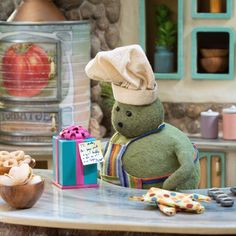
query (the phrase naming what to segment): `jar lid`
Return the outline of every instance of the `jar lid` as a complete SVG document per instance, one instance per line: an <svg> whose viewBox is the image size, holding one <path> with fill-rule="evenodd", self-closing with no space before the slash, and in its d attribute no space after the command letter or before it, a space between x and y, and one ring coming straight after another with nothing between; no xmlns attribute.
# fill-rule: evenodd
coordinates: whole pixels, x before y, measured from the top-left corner
<svg viewBox="0 0 236 236"><path fill-rule="evenodd" d="M223 111L225 113L236 113L236 106L234 105L232 105L232 106L228 108L224 108Z"/></svg>
<svg viewBox="0 0 236 236"><path fill-rule="evenodd" d="M210 109L208 111L202 112L201 113L202 116L218 116L219 114L219 112L215 112Z"/></svg>

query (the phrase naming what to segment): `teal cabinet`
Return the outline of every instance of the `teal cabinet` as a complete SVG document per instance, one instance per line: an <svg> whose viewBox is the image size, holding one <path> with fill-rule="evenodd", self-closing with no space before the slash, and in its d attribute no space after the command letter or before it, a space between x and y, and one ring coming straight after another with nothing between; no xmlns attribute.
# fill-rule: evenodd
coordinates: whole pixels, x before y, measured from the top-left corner
<svg viewBox="0 0 236 236"><path fill-rule="evenodd" d="M191 37L192 42L191 46L192 56L191 70L193 79L203 79L226 80L232 80L234 77L234 42L235 44L234 30L229 27L211 27L208 26L204 27L197 27L193 29Z"/></svg>
<svg viewBox="0 0 236 236"><path fill-rule="evenodd" d="M201 175L201 179L199 188L223 187L225 187L225 177L226 179L225 172L225 154L224 152L206 151L200 151L200 157Z"/></svg>
<svg viewBox="0 0 236 236"><path fill-rule="evenodd" d="M151 64L154 71L154 59L155 49L156 31L156 27L155 10L157 5L164 4L168 6L172 11L173 9L174 14L173 18L174 18L177 24L177 36L176 45L174 49L175 65L175 69L173 73L154 73L156 79L181 79L183 76L183 72L184 68L183 63L183 0L174 0L170 1L156 0L139 0L140 22L139 26L140 38L140 43L143 48L144 49Z"/></svg>
<svg viewBox="0 0 236 236"><path fill-rule="evenodd" d="M227 19L231 18L232 12L232 0L219 0L219 2L218 3L211 0L191 0L191 7L192 17L195 18L222 19ZM215 3L215 8L214 6ZM218 5L220 4L221 6Z"/></svg>

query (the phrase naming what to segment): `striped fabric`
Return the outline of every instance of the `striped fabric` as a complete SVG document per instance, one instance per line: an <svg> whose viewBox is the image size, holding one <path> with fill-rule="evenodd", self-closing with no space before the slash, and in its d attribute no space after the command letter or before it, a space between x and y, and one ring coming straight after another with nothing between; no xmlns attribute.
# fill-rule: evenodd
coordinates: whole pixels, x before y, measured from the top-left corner
<svg viewBox="0 0 236 236"><path fill-rule="evenodd" d="M199 153L197 147L197 145L195 144L193 144L194 150L194 163L196 163L199 159Z"/></svg>
<svg viewBox="0 0 236 236"><path fill-rule="evenodd" d="M141 189L143 188L143 185L149 184L153 184L160 183L164 182L171 174L168 174L163 176L148 178L139 178L129 175L126 171L125 174L125 180L126 178L125 187L127 187Z"/></svg>
<svg viewBox="0 0 236 236"><path fill-rule="evenodd" d="M101 178L105 181L126 187L142 189L143 185L150 184L154 184L163 182L173 173L171 173L161 176L150 178L139 178L132 176L125 171L122 164L122 158L128 146L133 142L146 136L156 132L160 130L165 127L165 124L161 124L158 128L147 133L142 135L142 136L137 137L126 144L127 145L114 144L110 142L106 145L104 152L104 160L102 170ZM197 149L195 145L193 144L195 152L194 153L194 162L196 162L199 158Z"/></svg>
<svg viewBox="0 0 236 236"><path fill-rule="evenodd" d="M113 176L119 177L119 175L120 169L119 169L121 158L122 157L124 152L125 146L118 144L116 144L108 143L108 145L106 149L106 152L104 156L104 160L102 172L103 175L111 176L115 177Z"/></svg>

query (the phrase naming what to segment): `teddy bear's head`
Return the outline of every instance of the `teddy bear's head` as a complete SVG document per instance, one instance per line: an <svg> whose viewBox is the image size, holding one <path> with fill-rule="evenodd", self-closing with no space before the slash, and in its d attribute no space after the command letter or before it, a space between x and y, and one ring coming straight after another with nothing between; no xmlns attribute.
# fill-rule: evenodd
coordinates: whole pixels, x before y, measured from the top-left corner
<svg viewBox="0 0 236 236"><path fill-rule="evenodd" d="M124 104L116 101L113 107L112 112L112 124L115 130L127 138L131 138L135 137L152 130L158 127L163 122L164 118L164 110L161 101L158 99L152 103L148 105L139 106Z"/></svg>

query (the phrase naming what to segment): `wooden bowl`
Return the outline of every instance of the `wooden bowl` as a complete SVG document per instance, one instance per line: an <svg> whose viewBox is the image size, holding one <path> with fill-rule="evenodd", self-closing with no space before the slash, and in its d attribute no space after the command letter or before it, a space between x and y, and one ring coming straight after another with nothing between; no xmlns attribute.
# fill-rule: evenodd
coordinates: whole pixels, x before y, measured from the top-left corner
<svg viewBox="0 0 236 236"><path fill-rule="evenodd" d="M200 48L201 55L202 53L203 58L218 57L225 57L227 56L229 51L227 50L229 49L212 49L202 48L201 50Z"/></svg>
<svg viewBox="0 0 236 236"><path fill-rule="evenodd" d="M12 168L10 167L0 167L0 175L3 175L9 173L9 170ZM33 168L34 168L34 167L36 163L35 159L32 158L30 163L29 164L30 167Z"/></svg>
<svg viewBox="0 0 236 236"><path fill-rule="evenodd" d="M226 57L213 57L209 58L202 58L201 57L200 62L203 68L206 72L212 73L223 72L227 69L228 63L228 58Z"/></svg>
<svg viewBox="0 0 236 236"><path fill-rule="evenodd" d="M4 201L8 203L11 207L19 209L23 209L30 208L34 205L41 196L43 192L44 188L44 179L40 182L35 184L29 184L13 186L0 186L0 194Z"/></svg>

